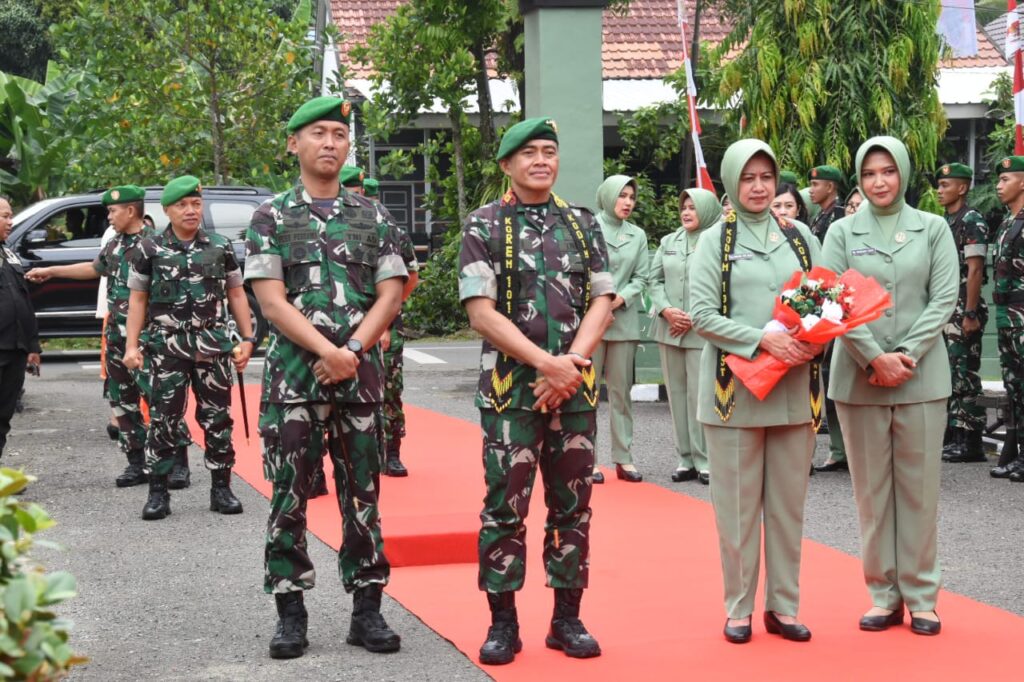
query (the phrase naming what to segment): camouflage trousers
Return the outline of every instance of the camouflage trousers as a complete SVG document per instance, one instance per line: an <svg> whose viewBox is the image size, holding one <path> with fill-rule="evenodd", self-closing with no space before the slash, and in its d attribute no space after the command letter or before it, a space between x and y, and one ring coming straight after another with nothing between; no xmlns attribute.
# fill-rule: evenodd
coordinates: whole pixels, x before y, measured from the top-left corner
<svg viewBox="0 0 1024 682"><path fill-rule="evenodd" d="M1007 396L1009 407L1009 413L1007 417L1007 431L1011 428L1018 429L1024 424L1024 328L999 328L997 332L998 349L1003 381Z"/></svg>
<svg viewBox="0 0 1024 682"><path fill-rule="evenodd" d="M205 462L208 470L231 468L235 460L232 438L233 421L230 415L232 379L232 367L228 354L220 355L202 361L155 353L150 358L148 381L150 389L150 427L147 442L147 470L156 475L168 475L174 464L175 449L192 443L184 420L188 392L190 385L196 401L195 418L204 431L205 441Z"/></svg>
<svg viewBox="0 0 1024 682"><path fill-rule="evenodd" d="M118 424L119 434L118 438L121 449L126 456L144 452L147 436L147 430L141 408L141 402L144 397L138 382L138 372L126 368L123 363L126 343L122 340L114 342L108 341L105 356L106 377L104 381L104 397L108 400Z"/></svg>
<svg viewBox="0 0 1024 682"><path fill-rule="evenodd" d="M479 589L492 593L520 590L524 584L526 559L525 521L538 465L541 472L547 509L543 554L547 586L554 588L584 588L588 585L590 509L597 411L547 414L511 408L501 413L482 408L481 419L486 490L481 518L482 525L479 537Z"/></svg>
<svg viewBox="0 0 1024 682"><path fill-rule="evenodd" d="M343 522L343 539L338 558L338 571L347 592L373 584L388 584L390 566L384 554L378 503L382 453L380 441L380 406L372 403L341 403L339 418L342 431L339 443L330 405L325 403L262 403L260 413L260 431L264 446L264 475L273 488L265 541L265 593L280 593L310 589L315 585L315 571L306 547L307 505L315 472L326 450L333 461L337 501ZM352 471L350 496L348 470L343 452L350 458Z"/></svg>
<svg viewBox="0 0 1024 682"><path fill-rule="evenodd" d="M384 397L382 405L384 418L384 427L383 432L385 453L397 452L401 439L405 437L406 433L402 396L404 386L403 373L403 362L404 338L397 332L392 330L389 350L383 353L384 375Z"/></svg>
<svg viewBox="0 0 1024 682"><path fill-rule="evenodd" d="M978 401L982 393L982 386L979 372L981 364L983 331L987 320L987 310L983 305L978 308L980 329L973 334L965 335L962 328L962 307L959 303L949 324L945 326L944 335L948 354L952 384L952 392L947 404L947 426L973 431L982 431L986 425L986 410Z"/></svg>

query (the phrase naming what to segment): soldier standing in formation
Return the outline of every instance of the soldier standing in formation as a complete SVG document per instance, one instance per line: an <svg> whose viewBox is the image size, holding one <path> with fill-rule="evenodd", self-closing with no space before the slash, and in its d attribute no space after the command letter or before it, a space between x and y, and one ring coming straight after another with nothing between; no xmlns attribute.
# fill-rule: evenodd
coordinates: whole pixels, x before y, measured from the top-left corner
<svg viewBox="0 0 1024 682"><path fill-rule="evenodd" d="M843 181L843 174L835 167L828 165L822 165L811 169L808 175L809 181L809 195L812 203L821 210L811 222L809 226L813 235L822 243L832 223L846 216L845 208L838 202L838 194ZM826 472L849 469L840 425L834 402L826 397L826 419L830 442L828 459L823 463L815 467L815 471ZM830 378L830 370L833 345L829 345L822 367L822 375L825 391L827 395Z"/></svg>
<svg viewBox="0 0 1024 682"><path fill-rule="evenodd" d="M986 410L978 403L982 390L980 374L983 335L988 316L988 310L980 292L985 281L985 259L987 251L988 228L981 214L968 205L967 198L973 176L973 170L964 164L953 163L942 166L936 173L938 201L945 208L945 217L953 235L959 259L960 286L956 308L944 331L951 372L952 390L947 409L948 421L942 459L948 462L986 462L982 438L986 420Z"/></svg>
<svg viewBox="0 0 1024 682"><path fill-rule="evenodd" d="M142 240L137 257L133 260L128 282L131 291L127 319L127 341L123 364L129 369L139 369L143 363L141 340L144 322L149 319L144 342L150 365L148 372L151 422L147 440L149 481L149 496L141 514L145 520L163 519L171 513L168 480L177 448L189 445L183 421L190 384L197 402L196 417L205 434L205 459L212 476L210 510L225 514L242 513L242 505L230 490L230 477L235 458L230 411L233 361L236 371L243 371L254 349L249 306L242 285L241 271L229 240L221 235L207 233L201 226L203 204L199 179L186 175L173 180L165 186L160 201L171 222L162 234ZM234 342L229 338L225 302L244 338L232 355Z"/></svg>
<svg viewBox="0 0 1024 682"><path fill-rule="evenodd" d="M384 474L393 477L403 477L409 474L401 459L401 443L406 434L402 394L404 386L403 365L405 331L401 310L381 338L384 370L384 397L383 401L385 465ZM396 225L402 258L410 275L403 288L402 298L403 304L418 284L418 264L413 243L407 231ZM372 178L365 178L362 185L364 195L375 200L379 193L379 182ZM381 209L389 214L390 220L395 221L381 204Z"/></svg>
<svg viewBox="0 0 1024 682"><path fill-rule="evenodd" d="M349 151L350 102L334 97L317 97L302 105L288 121L288 151L299 159L300 177L298 185L263 204L254 214L247 235L246 273L272 330L266 357L260 415L265 477L274 485L265 548L265 592L274 594L279 618L269 649L271 658L301 657L308 643L303 591L315 586L315 573L306 545L306 508L315 469L326 449L332 458L344 538L339 554L339 568L345 591L355 593L348 643L376 652L398 651L401 638L389 628L380 611L382 588L389 581L390 567L384 554L378 503L381 462L381 404L383 397L383 366L377 342L399 309L407 272L399 252L397 233L380 204L341 188L338 172Z"/></svg>
<svg viewBox="0 0 1024 682"><path fill-rule="evenodd" d="M339 176L341 185L348 191L355 194L364 194L364 189L363 184L365 179L365 173L360 167L348 165L342 167Z"/></svg>
<svg viewBox="0 0 1024 682"><path fill-rule="evenodd" d="M23 386L27 366L39 367L41 350L38 338L37 325L28 289L26 284L24 267L16 254L7 247L5 243L13 224L13 210L9 199L0 194L0 456L2 456L10 428L10 422Z"/></svg>
<svg viewBox="0 0 1024 682"><path fill-rule="evenodd" d="M129 303L128 282L131 262L136 256L143 238L149 235L143 222L145 191L134 184L109 188L101 197L101 203L108 208L108 219L116 235L107 241L94 261L69 265L35 268L26 277L34 283L42 283L54 277L82 280L104 277L106 284L106 301L109 318L104 329L106 346L104 396L109 402L117 421L118 440L129 465L115 481L118 487L136 486L146 482L145 463L146 428L141 409L142 396L137 380L137 373L123 365L126 346L126 325Z"/></svg>
<svg viewBox="0 0 1024 682"><path fill-rule="evenodd" d="M992 470L991 475L997 478L1007 478L1016 482L1024 482L1024 460L1018 431L1024 423L1024 240L1021 233L1024 228L1024 156L1010 156L1001 160L994 169L998 174L997 193L1000 200L1008 209L1008 214L999 227L993 240L994 285L993 300L995 311L1000 364L1010 412L1008 421L1006 439L999 465Z"/></svg>
<svg viewBox="0 0 1024 682"><path fill-rule="evenodd" d="M598 388L590 358L610 320L611 300L614 292L601 230L591 212L571 206L552 193L560 162L555 121L534 117L507 129L496 157L512 188L500 199L471 212L462 229L459 263L459 293L472 327L484 337L476 402L481 418L486 489L479 542L479 588L486 593L493 621L479 655L483 664L509 664L521 647L514 597L525 581L525 519L538 465L541 469L548 508L543 551L548 586L555 589L555 607L546 645L580 658L600 655L600 647L579 619L580 600L588 582L590 510Z"/></svg>

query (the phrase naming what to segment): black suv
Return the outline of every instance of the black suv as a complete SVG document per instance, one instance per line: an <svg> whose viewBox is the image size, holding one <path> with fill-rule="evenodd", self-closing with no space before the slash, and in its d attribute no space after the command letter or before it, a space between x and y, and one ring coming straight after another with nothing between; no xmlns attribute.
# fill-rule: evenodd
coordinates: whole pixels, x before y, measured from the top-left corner
<svg viewBox="0 0 1024 682"><path fill-rule="evenodd" d="M26 268L71 264L93 260L99 252L101 238L108 225L106 208L100 202L103 189L89 193L42 200L28 207L16 215L7 244L20 257ZM55 278L41 284L28 284L42 337L100 336L102 322L95 317L99 280L75 280ZM266 188L213 186L203 188L203 229L229 237L244 269L244 236L254 210L273 194ZM147 187L146 192L146 211L154 220L158 231L163 230L168 222L159 202L162 187ZM267 324L251 291L246 287L257 338L261 341L267 334Z"/></svg>

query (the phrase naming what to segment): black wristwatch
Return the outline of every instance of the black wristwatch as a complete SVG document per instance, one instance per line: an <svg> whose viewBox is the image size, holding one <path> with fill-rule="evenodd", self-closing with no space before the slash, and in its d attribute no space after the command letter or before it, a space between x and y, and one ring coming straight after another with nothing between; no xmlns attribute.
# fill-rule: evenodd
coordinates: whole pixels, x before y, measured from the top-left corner
<svg viewBox="0 0 1024 682"><path fill-rule="evenodd" d="M242 337L242 342L248 342L254 345L256 345L257 341L257 338L253 336L249 336L247 337Z"/></svg>
<svg viewBox="0 0 1024 682"><path fill-rule="evenodd" d="M361 359L363 354L363 346L359 339L351 338L346 342L345 347L354 354L357 358Z"/></svg>
<svg viewBox="0 0 1024 682"><path fill-rule="evenodd" d="M978 316L976 310L969 310L964 312L963 317L967 319L977 320Z"/></svg>

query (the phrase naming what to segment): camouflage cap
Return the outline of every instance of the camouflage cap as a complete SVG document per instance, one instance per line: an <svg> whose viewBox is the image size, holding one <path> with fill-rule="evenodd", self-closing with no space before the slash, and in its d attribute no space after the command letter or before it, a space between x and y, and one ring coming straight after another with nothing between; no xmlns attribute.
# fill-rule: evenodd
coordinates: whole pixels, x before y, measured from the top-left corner
<svg viewBox="0 0 1024 682"><path fill-rule="evenodd" d="M808 174L808 180L822 180L831 181L840 185L844 182L843 173L837 168L830 165L820 165L811 169Z"/></svg>
<svg viewBox="0 0 1024 682"><path fill-rule="evenodd" d="M174 179L167 183L162 193L160 201L162 206L168 206L175 203L188 196L201 196L202 189L200 181L197 177L189 175L185 175Z"/></svg>
<svg viewBox="0 0 1024 682"><path fill-rule="evenodd" d="M370 197L376 197L379 193L379 181L372 178L366 178L363 182L363 188L365 196Z"/></svg>
<svg viewBox="0 0 1024 682"><path fill-rule="evenodd" d="M935 173L936 179L945 179L949 178L956 179L973 180L973 172L972 168L964 164L958 163L949 163L940 167Z"/></svg>
<svg viewBox="0 0 1024 682"><path fill-rule="evenodd" d="M361 186L365 178L365 174L363 170L357 166L345 165L340 172L340 181L343 186L348 187L357 187Z"/></svg>
<svg viewBox="0 0 1024 682"><path fill-rule="evenodd" d="M143 201L145 197L145 190L138 186L134 185L113 186L101 195L101 203L105 206Z"/></svg>
<svg viewBox="0 0 1024 682"><path fill-rule="evenodd" d="M790 184L795 186L799 184L798 175L794 171L788 170L781 170L778 179L780 183L785 183Z"/></svg>
<svg viewBox="0 0 1024 682"><path fill-rule="evenodd" d="M287 126L287 134L292 134L307 125L316 121L325 120L337 121L349 125L351 115L351 103L339 97L329 96L319 96L308 101L298 108L289 120Z"/></svg>
<svg viewBox="0 0 1024 682"><path fill-rule="evenodd" d="M1009 172L1024 172L1024 156L1009 156L1001 159L997 164L995 170L997 174Z"/></svg>
<svg viewBox="0 0 1024 682"><path fill-rule="evenodd" d="M524 120L510 127L502 137L496 157L499 161L509 156L529 142L536 139L544 139L558 142L557 131L557 125L552 118L538 117Z"/></svg>

